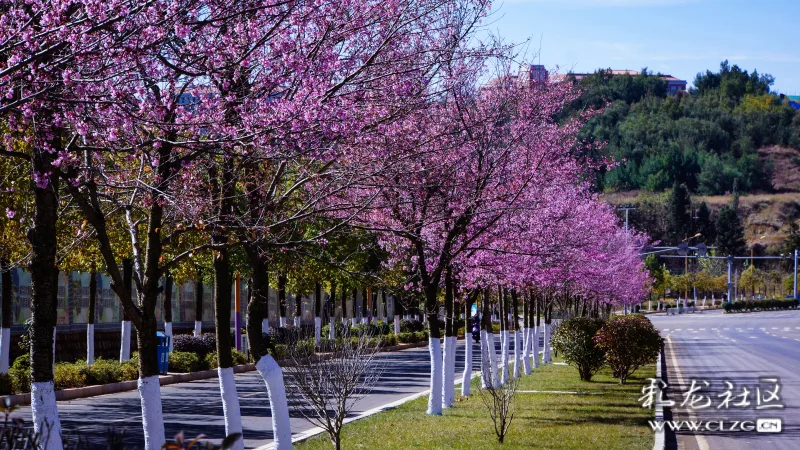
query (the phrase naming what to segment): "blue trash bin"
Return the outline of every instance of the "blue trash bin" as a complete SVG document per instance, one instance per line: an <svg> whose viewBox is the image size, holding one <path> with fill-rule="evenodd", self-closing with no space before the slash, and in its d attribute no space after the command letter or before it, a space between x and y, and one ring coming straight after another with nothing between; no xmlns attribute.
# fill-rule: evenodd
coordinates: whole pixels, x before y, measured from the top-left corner
<svg viewBox="0 0 800 450"><path fill-rule="evenodd" d="M168 372L169 350L169 342L170 336L168 336L162 332L157 332L158 345L157 350L159 370L159 374L165 374Z"/></svg>

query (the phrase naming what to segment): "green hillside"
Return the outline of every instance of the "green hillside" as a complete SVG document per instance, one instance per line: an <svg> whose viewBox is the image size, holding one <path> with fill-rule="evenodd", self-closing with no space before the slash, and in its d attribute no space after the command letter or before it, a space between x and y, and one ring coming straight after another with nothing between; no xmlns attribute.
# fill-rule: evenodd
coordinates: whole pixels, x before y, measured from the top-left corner
<svg viewBox="0 0 800 450"><path fill-rule="evenodd" d="M791 191L800 189L800 176L796 173L800 163L800 113L787 105L789 100L769 90L774 80L770 75L747 71L723 61L718 72L697 73L692 91L666 95L666 82L645 69L638 75L611 75L610 71L601 70L579 82L585 91L573 107L573 111L600 108L605 108L582 129L584 139L605 143L592 157L613 157L618 166L597 174L598 187L607 192L638 190L660 192L671 187L676 182L685 185L692 194L718 195L730 192L736 179L741 193Z"/></svg>

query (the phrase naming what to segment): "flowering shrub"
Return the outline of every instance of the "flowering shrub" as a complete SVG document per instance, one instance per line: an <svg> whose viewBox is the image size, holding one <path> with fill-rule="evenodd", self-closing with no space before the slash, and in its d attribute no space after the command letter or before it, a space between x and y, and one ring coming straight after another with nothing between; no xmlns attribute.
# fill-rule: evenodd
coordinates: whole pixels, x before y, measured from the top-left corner
<svg viewBox="0 0 800 450"><path fill-rule="evenodd" d="M579 318L568 319L561 323L551 337L552 348L562 356L568 364L576 366L581 380L590 381L592 377L599 369L605 365L605 351L595 343L594 336L603 326L604 322L599 319Z"/></svg>
<svg viewBox="0 0 800 450"><path fill-rule="evenodd" d="M655 362L662 343L662 339L658 331L647 318L639 315L617 317L607 322L597 333L594 339L598 347L605 351L608 364L613 371L615 377L619 378L621 384L625 383L626 379L641 366Z"/></svg>

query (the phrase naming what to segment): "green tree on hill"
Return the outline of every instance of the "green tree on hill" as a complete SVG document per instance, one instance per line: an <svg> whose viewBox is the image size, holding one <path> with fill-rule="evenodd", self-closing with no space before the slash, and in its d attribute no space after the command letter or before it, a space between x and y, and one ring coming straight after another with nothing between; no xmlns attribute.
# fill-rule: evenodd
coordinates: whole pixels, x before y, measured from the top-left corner
<svg viewBox="0 0 800 450"><path fill-rule="evenodd" d="M717 217L716 226L716 231L717 235L716 239L717 253L721 255L742 255L746 250L746 245L744 237L744 228L740 219L737 213L738 201L738 195L734 193L734 199L730 205L724 205L720 210Z"/></svg>

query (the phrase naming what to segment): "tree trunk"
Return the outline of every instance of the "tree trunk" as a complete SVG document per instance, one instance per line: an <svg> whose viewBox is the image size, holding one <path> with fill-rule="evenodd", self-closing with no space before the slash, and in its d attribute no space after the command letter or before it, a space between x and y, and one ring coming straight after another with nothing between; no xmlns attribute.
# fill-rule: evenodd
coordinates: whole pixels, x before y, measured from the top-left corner
<svg viewBox="0 0 800 450"><path fill-rule="evenodd" d="M318 281L315 285L315 302L314 333L315 345L319 345L320 340L321 336L322 310L322 304L321 300L322 292L321 285Z"/></svg>
<svg viewBox="0 0 800 450"><path fill-rule="evenodd" d="M530 316L531 302L530 293L522 295L523 303L523 348L522 361L524 374L528 375L532 373L531 368L530 353L532 341L532 336L530 325L531 325Z"/></svg>
<svg viewBox="0 0 800 450"><path fill-rule="evenodd" d="M121 326L120 362L126 361L130 359L131 333L131 321L127 311L123 307L123 320ZM132 289L133 282L132 280L133 274L133 262L129 259L124 259L122 263L123 267L123 281L125 292L132 298L133 287Z"/></svg>
<svg viewBox="0 0 800 450"><path fill-rule="evenodd" d="M97 278L95 269L93 265L90 275L89 298L89 303L87 315L88 316L87 321L88 321L87 328L87 365L92 365L94 362L94 328L96 304L97 282Z"/></svg>
<svg viewBox="0 0 800 450"><path fill-rule="evenodd" d="M255 246L245 246L252 269L252 276L250 286L251 297L247 311L247 333L251 355L256 362L256 368L266 384L270 405L275 448L279 450L292 449L291 432L288 406L282 372L272 356L268 354L267 346L261 331L263 320L266 314L266 301L269 291L268 266L261 249Z"/></svg>
<svg viewBox="0 0 800 450"><path fill-rule="evenodd" d="M512 304L512 314L513 318L511 322L513 328L514 336L513 340L514 344L514 365L513 376L517 379L520 375L520 367L522 363L521 359L522 355L521 350L521 343L522 341L519 324L519 310L518 306L519 300L516 290L511 290L510 293Z"/></svg>
<svg viewBox="0 0 800 450"><path fill-rule="evenodd" d="M2 325L0 328L0 373L7 373L10 365L10 342L11 338L10 334L11 322L11 306L13 292L11 268L9 261L0 258L0 273L2 288L2 293L0 293L0 298L2 314Z"/></svg>
<svg viewBox="0 0 800 450"><path fill-rule="evenodd" d="M533 335L533 367L538 368L540 364L540 360L539 353L540 349L539 342L539 338L541 331L541 296L537 294L533 297L534 301L535 327Z"/></svg>
<svg viewBox="0 0 800 450"><path fill-rule="evenodd" d="M438 283L432 284L425 288L425 306L429 327L430 379L431 385L427 413L429 415L442 415L442 387L443 379L442 356L439 325L437 294Z"/></svg>
<svg viewBox="0 0 800 450"><path fill-rule="evenodd" d="M454 282L451 269L448 267L445 272L445 294L444 298L445 314L445 332L443 362L444 366L443 373L443 391L442 408L449 408L455 401L455 389L454 385L455 373L455 366L456 338L454 330Z"/></svg>
<svg viewBox="0 0 800 450"><path fill-rule="evenodd" d="M362 302L361 315L362 323L366 324L369 323L368 302L368 297L366 287L362 291Z"/></svg>
<svg viewBox="0 0 800 450"><path fill-rule="evenodd" d="M485 365L487 369L485 382L487 386L499 387L500 383L500 377L498 371L495 338L492 325L491 310L491 297L490 288L484 289L484 314L482 318L483 327L485 335L482 334L481 339L486 352Z"/></svg>
<svg viewBox="0 0 800 450"><path fill-rule="evenodd" d="M330 300L331 310L329 316L329 333L328 338L332 340L336 338L335 330L336 316L336 296L337 284L334 280L330 282L331 289ZM342 313L344 314L345 309L342 307Z"/></svg>
<svg viewBox="0 0 800 450"><path fill-rule="evenodd" d="M548 363L552 361L551 352L550 340L551 334L551 326L552 304L552 299L548 304L545 309L545 313L544 344L543 362Z"/></svg>
<svg viewBox="0 0 800 450"><path fill-rule="evenodd" d="M165 325L164 323L165 334L168 338L169 344L169 352L172 352L174 347L173 342L172 319L172 301L173 279L168 273L165 280L164 299L163 305L164 311L164 317Z"/></svg>
<svg viewBox="0 0 800 450"><path fill-rule="evenodd" d="M357 319L358 321L357 312L357 289L354 288L352 291L352 308L351 325L353 326L357 325Z"/></svg>
<svg viewBox="0 0 800 450"><path fill-rule="evenodd" d="M279 323L280 327L286 326L287 315L286 310L286 275L282 272L278 272L278 292L279 310L280 316Z"/></svg>
<svg viewBox="0 0 800 450"><path fill-rule="evenodd" d="M203 301L204 291L202 277L202 272L199 268L197 271L197 279L195 283L195 321L193 335L199 337L202 333L203 307Z"/></svg>
<svg viewBox="0 0 800 450"><path fill-rule="evenodd" d="M465 397L471 395L471 381L473 368L472 359L472 355L473 343L471 333L471 313L472 305L475 299L474 295L471 291L466 297L464 304L465 304L464 313L465 320L464 321L464 339L465 343L464 360L464 370L462 376L461 395Z"/></svg>
<svg viewBox="0 0 800 450"><path fill-rule="evenodd" d="M214 288L215 322L217 346L218 370L218 376L222 401L226 436L235 433L242 433L242 424L239 401L232 367L233 365L230 332L232 297L232 277L229 250L225 249L216 250L213 259L215 290ZM228 241L228 236L223 234L217 234L211 237L215 243L220 244ZM244 450L244 442L243 438L237 441L232 448Z"/></svg>
<svg viewBox="0 0 800 450"><path fill-rule="evenodd" d="M502 367L501 384L506 384L509 376L509 363L508 359L509 353L509 339L510 337L508 327L508 300L507 289L502 287L498 287L500 323L501 347L501 365Z"/></svg>
<svg viewBox="0 0 800 450"><path fill-rule="evenodd" d="M302 321L302 294L298 293L295 295L294 322L294 326L300 328Z"/></svg>

